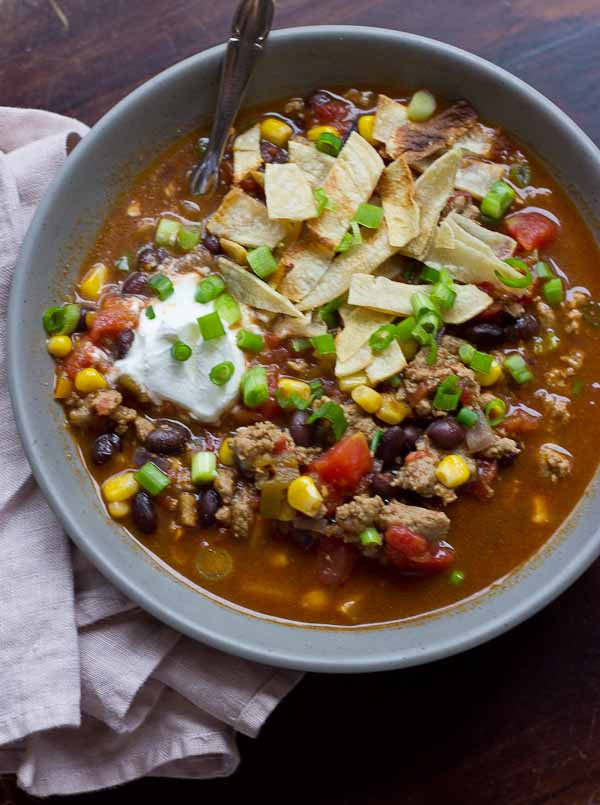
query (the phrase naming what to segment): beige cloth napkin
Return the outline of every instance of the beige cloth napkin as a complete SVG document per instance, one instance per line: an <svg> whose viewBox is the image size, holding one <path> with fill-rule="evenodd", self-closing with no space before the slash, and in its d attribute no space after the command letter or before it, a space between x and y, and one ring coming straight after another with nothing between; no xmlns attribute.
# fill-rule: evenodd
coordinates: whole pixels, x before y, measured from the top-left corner
<svg viewBox="0 0 600 805"><path fill-rule="evenodd" d="M0 107L0 345L3 354L0 369L0 710L0 772L16 772L20 787L37 796L82 792L113 785L147 775L174 777L204 778L232 774L239 762L234 733L256 736L269 714L301 677L299 673L271 668L231 657L187 639L148 616L112 587L69 542L33 481L18 438L9 400L4 355L9 287L21 241L39 199L66 157L66 139L71 131L83 136L88 129L77 121L46 112Z"/></svg>

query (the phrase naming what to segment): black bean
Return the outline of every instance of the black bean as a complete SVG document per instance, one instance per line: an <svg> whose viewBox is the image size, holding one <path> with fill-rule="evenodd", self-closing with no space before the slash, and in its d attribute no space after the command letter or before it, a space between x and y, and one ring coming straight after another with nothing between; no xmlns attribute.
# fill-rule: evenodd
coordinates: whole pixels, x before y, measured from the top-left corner
<svg viewBox="0 0 600 805"><path fill-rule="evenodd" d="M478 347L482 349L490 349L496 347L505 340L505 331L503 327L498 324L490 322L478 322L466 326L461 329L461 335L467 340L473 343Z"/></svg>
<svg viewBox="0 0 600 805"><path fill-rule="evenodd" d="M401 457L405 451L406 443L406 438L404 430L401 426L393 426L384 431L375 455L382 460L384 467L389 467L395 464L397 458Z"/></svg>
<svg viewBox="0 0 600 805"><path fill-rule="evenodd" d="M78 323L75 329L75 332L83 332L87 330L86 315L93 310L92 308L86 307L80 307L80 315Z"/></svg>
<svg viewBox="0 0 600 805"><path fill-rule="evenodd" d="M423 430L416 425L411 423L407 423L401 426L404 433L405 443L405 451L408 452L415 450L418 439L422 436Z"/></svg>
<svg viewBox="0 0 600 805"><path fill-rule="evenodd" d="M202 239L202 244L211 254L216 255L221 254L222 252L221 246L219 238L214 235L207 232Z"/></svg>
<svg viewBox="0 0 600 805"><path fill-rule="evenodd" d="M121 440L119 435L115 433L104 433L95 439L92 446L91 457L93 465L101 465L107 463L115 453L121 450Z"/></svg>
<svg viewBox="0 0 600 805"><path fill-rule="evenodd" d="M149 534L153 533L156 529L157 525L157 520L154 502L148 492L144 491L137 492L132 500L132 514L134 522L142 533Z"/></svg>
<svg viewBox="0 0 600 805"><path fill-rule="evenodd" d="M372 477L370 485L371 490L374 495L378 495L385 500L394 498L396 489L391 484L394 476L388 472L386 473L375 473Z"/></svg>
<svg viewBox="0 0 600 805"><path fill-rule="evenodd" d="M169 256L168 252L164 249L153 244L147 244L138 251L136 261L137 268L143 271L152 271L162 264Z"/></svg>
<svg viewBox="0 0 600 805"><path fill-rule="evenodd" d="M140 467L149 461L150 461L162 470L168 472L170 468L170 461L168 458L160 456L147 450L145 447L139 446L135 448L132 459L133 466Z"/></svg>
<svg viewBox="0 0 600 805"><path fill-rule="evenodd" d="M465 432L462 426L458 423L454 417L446 416L432 422L427 429L426 433L434 444L442 449L449 450L455 448L464 440Z"/></svg>
<svg viewBox="0 0 600 805"><path fill-rule="evenodd" d="M260 145L261 154L262 158L265 163L284 163L288 162L289 158L288 152L284 149L266 140L261 140Z"/></svg>
<svg viewBox="0 0 600 805"><path fill-rule="evenodd" d="M215 515L220 506L220 498L218 493L214 489L210 488L200 493L197 504L199 516L199 523L201 527L207 528L213 526L216 521Z"/></svg>
<svg viewBox="0 0 600 805"><path fill-rule="evenodd" d="M121 293L124 295L138 295L149 296L151 293L147 278L145 275L140 272L133 272L126 278L121 287Z"/></svg>
<svg viewBox="0 0 600 805"><path fill-rule="evenodd" d="M526 340L538 335L540 328L539 322L535 315L531 313L526 313L517 318L513 323L504 328L506 340L514 342L520 340Z"/></svg>
<svg viewBox="0 0 600 805"><path fill-rule="evenodd" d="M134 331L130 329L120 331L115 340L116 352L116 357L120 359L124 358L130 350L134 340Z"/></svg>
<svg viewBox="0 0 600 805"><path fill-rule="evenodd" d="M328 420L320 419L314 423L312 432L315 445L326 449L332 446L336 441L331 424Z"/></svg>
<svg viewBox="0 0 600 805"><path fill-rule="evenodd" d="M307 422L310 414L306 411L295 410L292 414L290 419L289 430L292 437L296 445L303 447L309 447L312 443L312 428Z"/></svg>
<svg viewBox="0 0 600 805"><path fill-rule="evenodd" d="M156 428L145 438L145 446L153 452L164 455L169 455L180 453L185 447L187 441L190 436L188 429L179 423L163 420L165 421L157 421Z"/></svg>

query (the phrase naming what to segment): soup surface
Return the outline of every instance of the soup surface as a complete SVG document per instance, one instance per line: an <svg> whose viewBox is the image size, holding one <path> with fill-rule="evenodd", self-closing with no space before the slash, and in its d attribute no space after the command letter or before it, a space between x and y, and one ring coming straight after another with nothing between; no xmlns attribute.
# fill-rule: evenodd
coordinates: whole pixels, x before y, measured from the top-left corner
<svg viewBox="0 0 600 805"><path fill-rule="evenodd" d="M207 140L196 133L179 141L158 157L117 203L97 238L71 297L44 314L48 350L56 359L55 394L110 516L181 574L224 598L258 611L302 621L351 625L406 618L450 605L494 583L527 559L549 538L579 499L597 466L600 330L598 251L592 236L553 177L500 130L482 124L467 101L445 103L425 91L389 96L368 90L318 90L244 115L231 135L216 194L205 200L190 195L189 178Z"/></svg>

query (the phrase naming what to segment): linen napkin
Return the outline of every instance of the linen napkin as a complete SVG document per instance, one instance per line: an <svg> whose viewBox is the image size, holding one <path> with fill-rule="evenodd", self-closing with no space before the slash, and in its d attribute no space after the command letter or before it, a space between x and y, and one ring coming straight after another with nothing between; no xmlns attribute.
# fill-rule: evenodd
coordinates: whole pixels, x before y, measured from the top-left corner
<svg viewBox="0 0 600 805"><path fill-rule="evenodd" d="M283 696L302 678L300 673L267 667L227 655L189 640L147 615L109 584L68 540L34 482L20 444L9 400L4 356L8 294L19 246L40 197L65 159L69 134L84 136L88 128L77 121L46 112L0 107L0 392L0 626L0 772L16 772L19 785L34 796L77 793L110 786L147 775L171 777L205 778L232 774L239 762L235 739L236 731L254 737Z"/></svg>

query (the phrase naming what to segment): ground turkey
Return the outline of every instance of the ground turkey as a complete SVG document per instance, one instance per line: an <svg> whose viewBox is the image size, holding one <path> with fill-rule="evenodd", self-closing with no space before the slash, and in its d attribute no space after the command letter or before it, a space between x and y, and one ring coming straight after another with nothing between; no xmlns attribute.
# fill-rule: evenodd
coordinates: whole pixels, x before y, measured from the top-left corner
<svg viewBox="0 0 600 805"><path fill-rule="evenodd" d="M254 524L255 515L258 504L258 498L255 489L237 476L236 470L221 467L213 484L221 499L221 505L216 514L216 518L220 525L230 527L233 535L236 539L245 540L249 538Z"/></svg>
<svg viewBox="0 0 600 805"><path fill-rule="evenodd" d="M547 444L543 444L539 449L538 454L538 462L542 477L550 479L554 483L566 477L571 473L573 460L570 456Z"/></svg>
<svg viewBox="0 0 600 805"><path fill-rule="evenodd" d="M73 397L74 407L70 410L68 416L69 422L76 427L87 428L96 427L101 424L101 418L110 418L117 424L116 431L120 434L125 433L129 426L135 419L138 414L135 410L122 405L122 396L119 391L112 389L103 389L90 393L83 398Z"/></svg>

